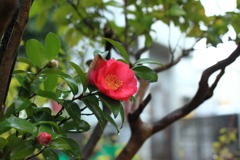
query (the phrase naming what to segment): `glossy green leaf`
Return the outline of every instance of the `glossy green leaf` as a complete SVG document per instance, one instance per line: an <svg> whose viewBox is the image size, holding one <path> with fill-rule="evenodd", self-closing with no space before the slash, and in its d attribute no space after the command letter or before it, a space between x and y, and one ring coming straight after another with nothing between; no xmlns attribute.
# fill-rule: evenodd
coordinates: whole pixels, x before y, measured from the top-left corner
<svg viewBox="0 0 240 160"><path fill-rule="evenodd" d="M132 69L138 77L142 78L147 81L150 82L156 82L158 80L158 76L156 72L155 72L151 69L145 66L135 66L137 67L133 67Z"/></svg>
<svg viewBox="0 0 240 160"><path fill-rule="evenodd" d="M121 102L118 100L113 99L103 94L99 94L99 95L101 99L107 106L108 107L109 107L114 116L115 119L118 115L120 110L120 109L122 106Z"/></svg>
<svg viewBox="0 0 240 160"><path fill-rule="evenodd" d="M28 57L34 65L35 65L41 68L44 66L45 66L46 62L46 58L45 49L42 44L38 41L34 39L30 39L32 40L28 40L26 44L26 53Z"/></svg>
<svg viewBox="0 0 240 160"><path fill-rule="evenodd" d="M30 93L32 89L30 84L27 82L26 78L18 74L14 74L14 75L21 86L24 88Z"/></svg>
<svg viewBox="0 0 240 160"><path fill-rule="evenodd" d="M4 121L0 123L0 127L1 125L0 130L0 136L3 132L4 133L10 130L11 128L8 123L9 122Z"/></svg>
<svg viewBox="0 0 240 160"><path fill-rule="evenodd" d="M58 79L58 75L54 74L47 74L46 76L46 80L44 82L44 90L47 91L53 91L57 86Z"/></svg>
<svg viewBox="0 0 240 160"><path fill-rule="evenodd" d="M20 131L26 132L34 134L34 125L33 127L32 123L28 122L27 120L15 117L11 117L6 120L0 123L0 134L3 133L5 133L1 131L5 128L9 128L8 127L16 129Z"/></svg>
<svg viewBox="0 0 240 160"><path fill-rule="evenodd" d="M76 124L74 121L69 121L65 123L63 127L63 131L73 133L81 133L89 131L91 127L86 121L83 120L82 119L77 127Z"/></svg>
<svg viewBox="0 0 240 160"><path fill-rule="evenodd" d="M64 72L58 69L52 68L46 68L42 70L41 73L42 74L66 74Z"/></svg>
<svg viewBox="0 0 240 160"><path fill-rule="evenodd" d="M54 130L55 129L51 126L54 126L56 129L56 126L57 124L55 123L56 125L54 125L51 123L51 125L48 121L48 123L44 123L46 124L42 123L41 126L39 123L40 126L38 130L38 133L47 132L45 133L51 134L52 138L52 140L59 138L61 135L56 133ZM59 130L59 126L57 129Z"/></svg>
<svg viewBox="0 0 240 160"><path fill-rule="evenodd" d="M42 154L45 159L46 160L59 160L59 158L57 154L57 153L50 149L45 149L42 153Z"/></svg>
<svg viewBox="0 0 240 160"><path fill-rule="evenodd" d="M29 107L31 104L32 103L29 98L23 97L20 96L20 98L19 96L15 102L14 107L15 105L15 110L17 113L20 112L20 111L25 109Z"/></svg>
<svg viewBox="0 0 240 160"><path fill-rule="evenodd" d="M15 107L14 103L16 102L12 103L9 107L8 106L6 112L4 114L2 119L1 120L1 121L5 120L5 119L10 117L11 115L15 115L16 114ZM1 131L1 126L0 129Z"/></svg>
<svg viewBox="0 0 240 160"><path fill-rule="evenodd" d="M21 140L17 137L16 138L16 133L12 133L14 134L9 135L7 139L8 143L8 146L12 147L18 144Z"/></svg>
<svg viewBox="0 0 240 160"><path fill-rule="evenodd" d="M43 125L49 125L54 127L57 132L60 132L60 127L59 126L56 122L50 121L42 121L34 123L34 126Z"/></svg>
<svg viewBox="0 0 240 160"><path fill-rule="evenodd" d="M117 132L118 134L119 132L118 126L117 126L115 121L113 119L109 114L103 112L105 119L108 121L116 128Z"/></svg>
<svg viewBox="0 0 240 160"><path fill-rule="evenodd" d="M31 117L36 121L34 122L49 121L54 121L54 119L52 115L51 114L51 109L46 107L40 107L42 108L37 108L36 114L35 112Z"/></svg>
<svg viewBox="0 0 240 160"><path fill-rule="evenodd" d="M81 80L83 87L83 92L85 92L87 88L87 82L88 84L86 77L86 75L78 65L72 62L69 63L72 65L72 66L76 71L78 75Z"/></svg>
<svg viewBox="0 0 240 160"><path fill-rule="evenodd" d="M65 99L71 94L71 90L66 90L59 87L56 89L56 96L62 98L60 99Z"/></svg>
<svg viewBox="0 0 240 160"><path fill-rule="evenodd" d="M85 99L83 101L87 107L91 110L98 120L99 123L102 128L104 128L105 121L104 123L105 118L103 112L99 106L92 98L92 96L90 96Z"/></svg>
<svg viewBox="0 0 240 160"><path fill-rule="evenodd" d="M93 54L95 56L99 54L99 56L100 54L102 58L105 59L109 52L110 51L105 51L103 52L99 50L95 50Z"/></svg>
<svg viewBox="0 0 240 160"><path fill-rule="evenodd" d="M121 120L122 118L122 124L120 128L122 128L125 121L125 113L123 107L121 107L120 110Z"/></svg>
<svg viewBox="0 0 240 160"><path fill-rule="evenodd" d="M60 74L59 76L66 81L71 90L73 94L73 95L77 95L78 93L78 85L76 81L75 82L74 77L73 79L70 75L66 74Z"/></svg>
<svg viewBox="0 0 240 160"><path fill-rule="evenodd" d="M67 155L72 156L70 157L76 158L80 160L81 158L81 150L77 142L70 138L63 137L63 138L69 145L71 149L62 151Z"/></svg>
<svg viewBox="0 0 240 160"><path fill-rule="evenodd" d="M25 58L18 58L17 61L20 62L25 63L32 67L36 67L34 65L29 59Z"/></svg>
<svg viewBox="0 0 240 160"><path fill-rule="evenodd" d="M58 36L53 33L48 33L45 39L46 55L48 61L50 61L55 58L56 58L56 57L58 54L61 47L61 43L58 37Z"/></svg>
<svg viewBox="0 0 240 160"><path fill-rule="evenodd" d="M65 101L64 100L63 105L69 115L73 120L77 126L80 124L81 120L81 112L80 108L77 103L70 101Z"/></svg>
<svg viewBox="0 0 240 160"><path fill-rule="evenodd" d="M119 61L129 65L129 64L126 60L122 59L117 59L117 61Z"/></svg>
<svg viewBox="0 0 240 160"><path fill-rule="evenodd" d="M71 149L70 145L63 139L62 138L58 138L54 140L53 140L50 142L48 147L53 149L62 150L67 150Z"/></svg>
<svg viewBox="0 0 240 160"><path fill-rule="evenodd" d="M13 159L21 159L26 157L32 154L36 148L35 144L34 144L33 140L25 140L21 141L17 144L11 148L10 158L11 157Z"/></svg>
<svg viewBox="0 0 240 160"><path fill-rule="evenodd" d="M50 91L44 91L39 89L39 90L36 91L36 94L39 96L51 99L58 102L58 99L55 93Z"/></svg>
<svg viewBox="0 0 240 160"><path fill-rule="evenodd" d="M107 38L102 38L112 44L122 55L125 60L129 63L129 59L128 54L123 46L119 43L111 39Z"/></svg>
<svg viewBox="0 0 240 160"><path fill-rule="evenodd" d="M136 66L134 65L143 64L155 64L163 66L163 64L162 64L158 61L154 59L148 58L143 58L138 60L132 65Z"/></svg>
<svg viewBox="0 0 240 160"><path fill-rule="evenodd" d="M0 150L4 150L3 149L7 144L8 142L5 138L1 137L0 138Z"/></svg>

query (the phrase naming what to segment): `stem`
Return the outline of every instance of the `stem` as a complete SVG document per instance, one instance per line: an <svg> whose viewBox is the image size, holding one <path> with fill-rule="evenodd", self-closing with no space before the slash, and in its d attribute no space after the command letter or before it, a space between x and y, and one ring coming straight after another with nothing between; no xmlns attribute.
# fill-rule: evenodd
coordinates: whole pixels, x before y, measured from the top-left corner
<svg viewBox="0 0 240 160"><path fill-rule="evenodd" d="M25 159L26 160L33 158L37 156L43 152L47 147L46 145L44 148L40 150L37 154L31 156Z"/></svg>

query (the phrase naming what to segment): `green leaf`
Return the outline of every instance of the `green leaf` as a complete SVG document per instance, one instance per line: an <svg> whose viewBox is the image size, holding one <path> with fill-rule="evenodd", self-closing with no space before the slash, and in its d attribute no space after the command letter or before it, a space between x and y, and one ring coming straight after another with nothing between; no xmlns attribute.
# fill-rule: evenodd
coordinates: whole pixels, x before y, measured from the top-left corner
<svg viewBox="0 0 240 160"><path fill-rule="evenodd" d="M36 114L35 112L31 117L36 121L34 122L47 121L54 121L54 119L52 115L51 114L51 109L47 108L48 107L40 107L42 108L37 108ZM50 110L50 113L49 111Z"/></svg>
<svg viewBox="0 0 240 160"><path fill-rule="evenodd" d="M56 96L62 98L60 99L65 99L71 94L71 90L65 90L59 87L56 89Z"/></svg>
<svg viewBox="0 0 240 160"><path fill-rule="evenodd" d="M34 65L29 59L25 58L18 58L17 61L20 62L25 63L32 67L36 67Z"/></svg>
<svg viewBox="0 0 240 160"><path fill-rule="evenodd" d="M108 38L102 38L112 44L122 55L125 60L129 63L129 59L128 54L123 46L119 43L115 41Z"/></svg>
<svg viewBox="0 0 240 160"><path fill-rule="evenodd" d="M46 55L48 61L50 61L55 58L58 54L61 47L61 43L58 37L58 36L53 33L48 33L45 39Z"/></svg>
<svg viewBox="0 0 240 160"><path fill-rule="evenodd" d="M98 120L100 125L102 128L103 129L105 125L105 120L104 122L105 118L103 112L99 106L92 98L92 96L88 96L90 97L85 98L83 101L87 107L91 110Z"/></svg>
<svg viewBox="0 0 240 160"><path fill-rule="evenodd" d="M132 69L135 73L135 74L141 78L142 78L147 81L150 82L156 82L158 80L158 76L156 72L155 72L151 69L145 66L135 66L137 67L133 67Z"/></svg>
<svg viewBox="0 0 240 160"><path fill-rule="evenodd" d="M46 24L48 13L46 12L42 12L37 16L36 21L36 29L37 31L41 31L41 30L44 26Z"/></svg>
<svg viewBox="0 0 240 160"><path fill-rule="evenodd" d="M1 132L2 130L4 130L2 129L8 127L16 129L20 131L27 132L33 134L34 134L34 125L33 127L32 123L29 122L24 119L19 118L15 117L11 117L6 120L0 123L0 134L5 132Z"/></svg>
<svg viewBox="0 0 240 160"><path fill-rule="evenodd" d="M31 85L27 82L26 78L18 74L14 74L14 75L21 86L24 88L30 93L32 89L31 90Z"/></svg>
<svg viewBox="0 0 240 160"><path fill-rule="evenodd" d="M132 65L135 66L141 64L155 64L163 66L165 65L162 64L158 61L154 59L148 58L143 58L138 60Z"/></svg>
<svg viewBox="0 0 240 160"><path fill-rule="evenodd" d="M66 74L64 72L58 69L52 68L46 68L40 72L42 73L40 74Z"/></svg>
<svg viewBox="0 0 240 160"><path fill-rule="evenodd" d="M115 119L118 115L120 110L120 109L122 106L121 102L118 100L113 99L103 94L99 94L99 96L103 102L108 106L106 107L109 107L114 116Z"/></svg>
<svg viewBox="0 0 240 160"><path fill-rule="evenodd" d="M181 16L186 15L186 13L178 4L174 4L170 9L169 11L168 11L171 16Z"/></svg>
<svg viewBox="0 0 240 160"><path fill-rule="evenodd" d="M2 119L1 120L1 121L5 120L5 119L10 117L11 115L15 115L16 114L15 107L14 103L16 102L12 103L9 107L8 106L6 112L4 114ZM1 131L1 126L0 129Z"/></svg>
<svg viewBox="0 0 240 160"><path fill-rule="evenodd" d="M110 51L106 51L102 52L98 50L95 50L93 54L95 56L99 54L99 56L100 54L102 58L105 59L107 55L109 52Z"/></svg>
<svg viewBox="0 0 240 160"><path fill-rule="evenodd" d="M25 140L21 141L16 145L11 148L10 158L11 157L13 159L21 159L26 157L33 153L36 148L36 146L34 144L33 140Z"/></svg>
<svg viewBox="0 0 240 160"><path fill-rule="evenodd" d="M17 136L16 138L16 133L12 133L14 134L9 135L7 139L8 143L8 146L12 147L16 145L20 142L20 140Z"/></svg>
<svg viewBox="0 0 240 160"><path fill-rule="evenodd" d="M73 133L79 133L88 132L86 131L90 130L91 126L85 121L83 120L82 119L77 127L76 124L74 121L69 121L65 123L63 127L63 131Z"/></svg>
<svg viewBox="0 0 240 160"><path fill-rule="evenodd" d="M83 87L83 92L85 92L87 88L87 81L85 73L84 73L80 67L76 64L72 62L69 63L72 65L72 66L76 71L78 75L81 80Z"/></svg>
<svg viewBox="0 0 240 160"><path fill-rule="evenodd" d="M45 160L59 160L59 158L57 154L57 153L50 149L45 149L42 154L44 156Z"/></svg>
<svg viewBox="0 0 240 160"><path fill-rule="evenodd" d="M43 125L45 124L48 125L55 127L55 129L59 132L60 132L60 128L57 123L56 123L52 121L42 121L34 123L34 126Z"/></svg>
<svg viewBox="0 0 240 160"><path fill-rule="evenodd" d="M117 59L117 61L119 61L129 65L129 64L126 60L122 59Z"/></svg>
<svg viewBox="0 0 240 160"><path fill-rule="evenodd" d="M55 93L50 91L44 91L39 89L39 90L36 91L36 94L39 96L51 99L58 102L58 99Z"/></svg>
<svg viewBox="0 0 240 160"><path fill-rule="evenodd" d="M58 76L55 74L47 74L46 76L46 80L44 82L44 90L47 91L52 91L56 88L58 79Z"/></svg>
<svg viewBox="0 0 240 160"><path fill-rule="evenodd" d="M46 63L46 57L45 50L42 44L38 41L34 39L30 39L32 40L28 40L26 44L26 53L31 62L35 65L41 68L43 68L43 67Z"/></svg>
<svg viewBox="0 0 240 160"><path fill-rule="evenodd" d="M70 101L65 101L64 100L63 105L69 115L73 120L77 126L80 124L81 120L81 112L80 108L77 103Z"/></svg>
<svg viewBox="0 0 240 160"><path fill-rule="evenodd" d="M7 144L8 142L5 138L1 137L0 138L0 150L4 150L3 149Z"/></svg>
<svg viewBox="0 0 240 160"><path fill-rule="evenodd" d="M78 85L76 81L75 82L74 77L73 79L70 75L66 74L60 74L59 76L66 81L71 90L73 94L73 95L77 95L78 93Z"/></svg>
<svg viewBox="0 0 240 160"><path fill-rule="evenodd" d="M51 127L54 126L56 128L56 125L58 125L55 123L56 125L53 125L52 123L54 123L53 121L51 124L48 122L47 123L45 122L45 124L43 123L41 125L39 124L38 125L40 125L40 127L39 126L38 133L42 133L42 132L45 132L49 134L51 134L53 140L59 138L62 135L55 133L54 129ZM56 129L59 130L59 127ZM49 123L50 125L48 125ZM36 124L35 124L36 125Z"/></svg>
<svg viewBox="0 0 240 160"><path fill-rule="evenodd" d="M63 137L63 138L69 145L71 149L69 150L64 150L63 152L68 155L74 158L81 159L81 150L77 142L72 139Z"/></svg>
<svg viewBox="0 0 240 160"><path fill-rule="evenodd" d="M153 40L150 34L146 34L144 35L145 37L145 45L146 47L150 47L152 45L153 41Z"/></svg>
<svg viewBox="0 0 240 160"><path fill-rule="evenodd" d="M14 104L16 113L20 112L20 111L25 109L29 107L31 104L32 103L29 98L23 97L19 96L21 97L18 97Z"/></svg>
<svg viewBox="0 0 240 160"><path fill-rule="evenodd" d="M105 119L109 121L116 129L119 134L118 125L117 127L116 123L111 116L106 113L103 112Z"/></svg>
<svg viewBox="0 0 240 160"><path fill-rule="evenodd" d="M120 108L120 113L122 120L122 124L120 128L122 128L125 121L125 113L123 107Z"/></svg>
<svg viewBox="0 0 240 160"><path fill-rule="evenodd" d="M58 138L54 140L53 140L50 142L48 147L53 149L62 150L67 150L71 149L70 145L63 139L62 138Z"/></svg>
<svg viewBox="0 0 240 160"><path fill-rule="evenodd" d="M142 18L142 22L146 29L150 30L151 28L152 23L153 25L153 17L149 14L144 14Z"/></svg>

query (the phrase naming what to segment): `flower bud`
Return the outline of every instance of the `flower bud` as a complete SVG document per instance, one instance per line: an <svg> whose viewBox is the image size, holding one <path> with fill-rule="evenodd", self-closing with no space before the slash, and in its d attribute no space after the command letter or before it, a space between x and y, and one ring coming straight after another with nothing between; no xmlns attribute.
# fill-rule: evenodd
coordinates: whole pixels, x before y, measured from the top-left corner
<svg viewBox="0 0 240 160"><path fill-rule="evenodd" d="M39 134L37 138L38 143L42 145L46 145L50 143L52 138L51 134L45 133L47 132L43 132Z"/></svg>
<svg viewBox="0 0 240 160"><path fill-rule="evenodd" d="M50 68L58 68L58 66L59 62L57 60L53 59L53 60L47 63L47 67Z"/></svg>

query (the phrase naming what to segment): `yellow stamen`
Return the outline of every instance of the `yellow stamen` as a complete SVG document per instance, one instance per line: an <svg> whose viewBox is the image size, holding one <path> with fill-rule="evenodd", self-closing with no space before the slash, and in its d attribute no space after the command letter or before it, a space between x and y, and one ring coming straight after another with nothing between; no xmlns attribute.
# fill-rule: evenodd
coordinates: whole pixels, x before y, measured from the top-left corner
<svg viewBox="0 0 240 160"><path fill-rule="evenodd" d="M105 78L105 84L112 90L116 90L122 86L122 81L118 79L118 77L114 75L107 75Z"/></svg>

